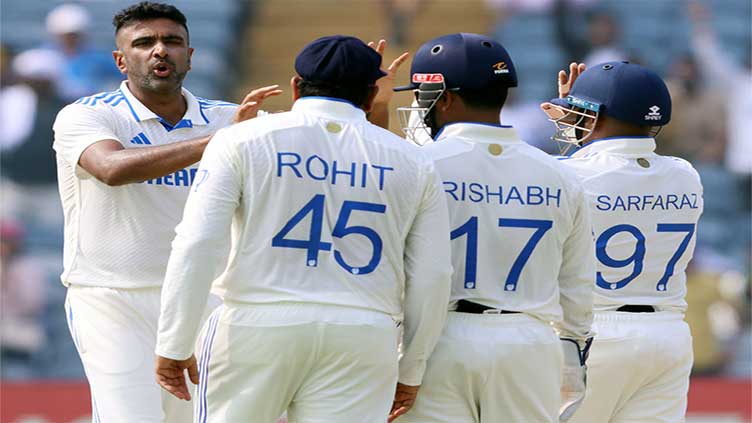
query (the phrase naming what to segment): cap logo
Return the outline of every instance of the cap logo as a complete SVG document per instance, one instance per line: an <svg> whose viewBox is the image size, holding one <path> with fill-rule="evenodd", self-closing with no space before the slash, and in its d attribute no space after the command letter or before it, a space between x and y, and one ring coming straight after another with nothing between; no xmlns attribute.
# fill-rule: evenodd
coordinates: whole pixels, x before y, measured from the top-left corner
<svg viewBox="0 0 752 423"><path fill-rule="evenodd" d="M492 66L494 69L494 74L508 74L509 72L508 65L504 62L502 61L497 63Z"/></svg>
<svg viewBox="0 0 752 423"><path fill-rule="evenodd" d="M654 120L656 121L661 120L662 116L659 112L660 108L659 106L655 105L649 108L650 112L646 115L644 117L645 120Z"/></svg>
<svg viewBox="0 0 752 423"><path fill-rule="evenodd" d="M444 82L443 74L439 73L427 74L417 73L412 75L412 82L417 84L424 83L440 83Z"/></svg>

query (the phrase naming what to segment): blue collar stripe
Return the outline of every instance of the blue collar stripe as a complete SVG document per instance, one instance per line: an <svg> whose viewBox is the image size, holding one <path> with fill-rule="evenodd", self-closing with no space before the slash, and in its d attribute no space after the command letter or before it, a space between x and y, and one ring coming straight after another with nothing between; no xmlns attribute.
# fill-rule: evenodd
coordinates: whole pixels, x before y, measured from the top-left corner
<svg viewBox="0 0 752 423"><path fill-rule="evenodd" d="M204 112L204 107L200 102L199 105L199 110L200 114L204 120L206 124L209 124L209 121L205 113Z"/></svg>
<svg viewBox="0 0 752 423"><path fill-rule="evenodd" d="M123 94L123 98L128 106L130 110L130 111L137 122L141 122L140 118L139 118L134 109L128 100L124 93ZM122 90L119 91L122 93Z"/></svg>
<svg viewBox="0 0 752 423"><path fill-rule="evenodd" d="M173 126L163 118L159 117L158 120L169 133L173 130L183 128L192 128L193 126L191 119L183 119Z"/></svg>

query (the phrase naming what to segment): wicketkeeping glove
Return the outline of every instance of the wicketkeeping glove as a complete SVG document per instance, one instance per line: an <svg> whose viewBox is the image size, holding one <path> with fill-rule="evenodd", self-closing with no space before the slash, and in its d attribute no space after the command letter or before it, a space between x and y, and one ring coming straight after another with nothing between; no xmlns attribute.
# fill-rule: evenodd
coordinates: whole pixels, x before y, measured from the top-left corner
<svg viewBox="0 0 752 423"><path fill-rule="evenodd" d="M586 373L587 369L586 362L590 347L592 343L592 338L586 340L583 348L581 348L579 343L575 339L561 338L564 360L561 394L562 401L560 409L559 422L567 422L579 407L585 397L587 382L587 377Z"/></svg>

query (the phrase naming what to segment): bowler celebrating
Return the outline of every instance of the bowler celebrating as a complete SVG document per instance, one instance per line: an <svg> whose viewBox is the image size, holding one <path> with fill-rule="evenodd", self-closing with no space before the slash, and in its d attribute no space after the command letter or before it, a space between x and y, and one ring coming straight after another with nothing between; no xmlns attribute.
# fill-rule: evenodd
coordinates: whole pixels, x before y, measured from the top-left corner
<svg viewBox="0 0 752 423"><path fill-rule="evenodd" d="M262 98L280 92L271 86L250 94L241 107L225 102L200 99L181 87L190 66L191 49L185 16L173 6L145 2L126 8L114 17L117 49L113 54L117 66L127 77L118 90L85 97L66 107L59 114L54 125L60 192L65 220L64 269L61 279L68 288L66 307L69 326L91 387L94 422L190 422L191 406L161 393L152 373L161 288L175 226L179 221L191 184L199 178L196 165L213 133L234 121L254 116ZM194 310L200 316L203 310Z"/></svg>

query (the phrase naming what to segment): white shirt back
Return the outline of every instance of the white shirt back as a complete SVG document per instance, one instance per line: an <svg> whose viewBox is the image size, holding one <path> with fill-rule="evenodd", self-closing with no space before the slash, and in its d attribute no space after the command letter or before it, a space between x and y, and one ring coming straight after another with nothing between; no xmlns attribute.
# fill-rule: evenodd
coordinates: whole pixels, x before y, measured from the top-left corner
<svg viewBox="0 0 752 423"><path fill-rule="evenodd" d="M403 294L405 304L405 369L400 376L419 383L425 361L441 330L449 291L450 266L447 213L439 178L430 159L421 150L393 134L367 122L364 112L345 101L307 96L295 102L292 111L258 118L221 131L211 142L204 155L197 182L187 203L184 219L177 228L163 293L163 313L157 350L160 355L183 356L191 351L199 316L195 311L205 302L223 240L216 235L232 225L232 245L226 269L215 282L213 291L228 302L249 304L295 302L337 305L386 313L401 321L403 317ZM426 339L410 344L419 325L432 328L417 335Z"/></svg>
<svg viewBox="0 0 752 423"><path fill-rule="evenodd" d="M595 298L596 310L613 310L622 305L651 305L663 310L685 310L686 280L685 270L693 254L696 237L696 226L703 209L703 190L698 174L688 162L682 159L655 155L655 140L645 137L598 139L575 151L570 157L560 160L578 174L587 193L590 205L596 242L597 272Z"/></svg>
<svg viewBox="0 0 752 423"><path fill-rule="evenodd" d="M173 127L156 115L134 97L124 81L118 90L80 99L61 110L54 125L55 137L53 147L57 153L58 181L65 219L64 271L61 277L62 283L117 288L131 288L161 286L170 252L170 243L174 237L174 227L179 223L191 185L196 176L198 163L161 178L122 186L109 186L98 180L77 164L84 150L94 143L104 140L117 140L127 149L163 145L206 136L230 124L236 108L234 104L197 98L183 88L183 94L188 106L185 117Z"/></svg>
<svg viewBox="0 0 752 423"><path fill-rule="evenodd" d="M594 278L594 259L589 214L583 192L574 175L554 158L520 140L515 130L510 127L477 123L455 123L446 126L433 143L424 148L434 160L442 178L450 213L452 246L453 280L450 308L454 309L458 300L464 299L494 308L528 313L544 320L556 322L564 337L586 338L589 333L592 317L592 286Z"/></svg>

